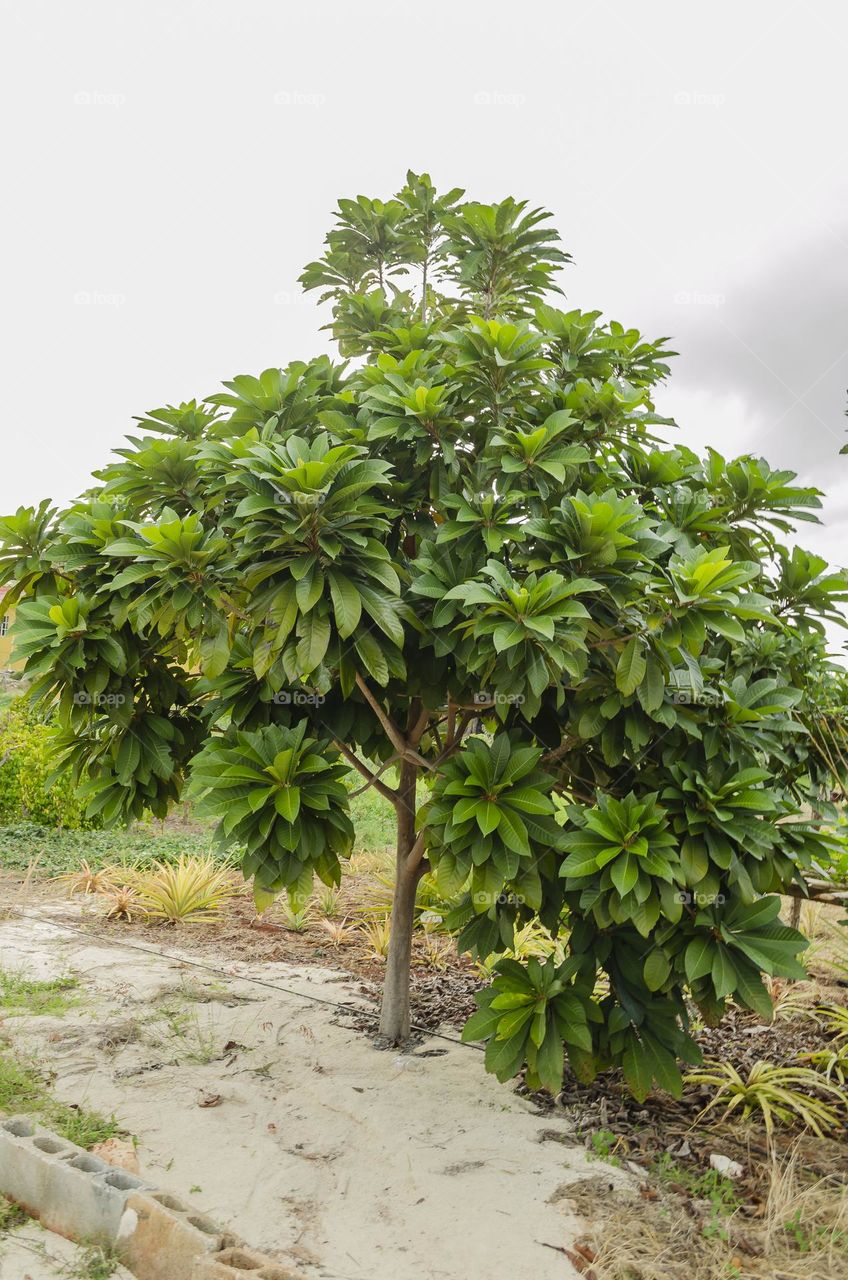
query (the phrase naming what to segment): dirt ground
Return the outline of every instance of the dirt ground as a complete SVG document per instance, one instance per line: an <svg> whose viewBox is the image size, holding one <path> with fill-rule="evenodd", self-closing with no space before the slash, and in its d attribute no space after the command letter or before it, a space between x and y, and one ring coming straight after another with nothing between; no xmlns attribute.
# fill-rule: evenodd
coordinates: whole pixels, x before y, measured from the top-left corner
<svg viewBox="0 0 848 1280"><path fill-rule="evenodd" d="M79 1266L86 1252L65 1239L43 1229L34 1221L15 1230L0 1240L0 1280L66 1280L80 1275ZM117 1264L109 1280L133 1280L129 1271Z"/></svg>
<svg viewBox="0 0 848 1280"><path fill-rule="evenodd" d="M360 1028L369 1006L357 979L339 970L270 960L218 959L217 964L235 973L260 977L265 987L241 977L222 977L185 962L214 960L180 948L181 933L150 929L143 940L125 933L134 951L98 931L82 934L71 929L86 925L85 907L44 899L0 919L0 966L41 980L72 973L80 980L79 1002L60 1016L7 1019L3 1029L16 1049L50 1065L57 1097L115 1115L136 1141L142 1174L158 1185L179 1194L257 1247L299 1266L306 1276L337 1280L483 1279L562 1280L575 1274L563 1251L581 1232L568 1190L599 1171L582 1148L568 1144L565 1124L485 1074L478 1050L428 1035L409 1054L376 1050ZM609 1189L628 1175L603 1171ZM151 952L155 946L181 958L164 960Z"/></svg>

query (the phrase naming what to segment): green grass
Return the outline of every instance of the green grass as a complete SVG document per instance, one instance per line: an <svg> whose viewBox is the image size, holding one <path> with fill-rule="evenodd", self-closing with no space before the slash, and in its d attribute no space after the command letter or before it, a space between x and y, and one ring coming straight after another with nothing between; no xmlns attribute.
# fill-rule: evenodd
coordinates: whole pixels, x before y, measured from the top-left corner
<svg viewBox="0 0 848 1280"><path fill-rule="evenodd" d="M703 1235L708 1236L715 1235L722 1239L727 1239L725 1220L740 1208L740 1202L733 1180L711 1168L701 1173L677 1164L669 1154L663 1154L653 1165L651 1170L661 1184L671 1183L683 1188L692 1199L707 1201L710 1206L709 1218L703 1228Z"/></svg>
<svg viewBox="0 0 848 1280"><path fill-rule="evenodd" d="M113 1115L109 1120L85 1107L63 1103L52 1095L47 1081L36 1065L24 1062L5 1046L0 1048L0 1111L10 1114L22 1113L31 1116L64 1138L86 1149L120 1133L120 1128Z"/></svg>
<svg viewBox="0 0 848 1280"><path fill-rule="evenodd" d="M211 831L179 831L171 827L162 832L157 825L138 824L129 829L81 831L63 831L29 823L21 823L11 826L0 827L0 868L16 871L26 871L34 861L38 876L53 876L76 870L84 858L95 868L109 864L124 862L143 867L155 861L176 862L181 853L204 854L209 852L212 844Z"/></svg>
<svg viewBox="0 0 848 1280"><path fill-rule="evenodd" d="M0 1235L21 1225L28 1221L28 1215L21 1207L8 1200L0 1195Z"/></svg>
<svg viewBox="0 0 848 1280"><path fill-rule="evenodd" d="M351 817L355 831L355 847L361 849L373 849L388 845L394 847L396 839L396 811L392 805L372 788L355 797L350 800ZM391 770L384 777L390 785L395 785ZM361 781L359 775L354 775Z"/></svg>
<svg viewBox="0 0 848 1280"><path fill-rule="evenodd" d="M155 861L176 862L181 854L200 855L213 851L213 823L198 831L195 824L182 831L177 823L170 823L163 829L159 822L137 822L130 827L105 830L61 830L26 821L0 827L0 869L25 872L33 865L38 876L53 876L76 870L84 858L94 869L106 865L126 863L143 868ZM350 800L350 808L356 834L356 849L380 849L386 846L394 847L396 836L396 815L393 806L371 788ZM228 855L217 853L221 860L238 861L240 851L234 850ZM362 780L358 774L352 774L351 786L354 791ZM394 784L393 770L384 775L390 786Z"/></svg>
<svg viewBox="0 0 848 1280"><path fill-rule="evenodd" d="M68 976L47 981L28 980L19 974L0 970L0 1012L3 1016L42 1015L55 1015L63 1013L77 1001L70 997L66 994L79 986L75 978Z"/></svg>

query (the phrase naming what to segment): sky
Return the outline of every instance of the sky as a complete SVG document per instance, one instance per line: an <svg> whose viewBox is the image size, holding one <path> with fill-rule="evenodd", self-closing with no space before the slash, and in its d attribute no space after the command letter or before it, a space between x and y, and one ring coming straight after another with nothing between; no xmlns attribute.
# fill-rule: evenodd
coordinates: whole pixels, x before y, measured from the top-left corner
<svg viewBox="0 0 848 1280"><path fill-rule="evenodd" d="M324 313L295 283L303 265L318 255L338 196L392 194L411 167L486 202L513 195L550 209L574 262L561 277L568 305L598 310L653 337L669 335L679 356L658 403L692 448L761 454L827 491L823 527L802 526L800 542L840 565L848 562L848 426L848 239L846 153L848 9L841 0L718 0L698 7L665 0L452 1L312 0L0 0L0 98L5 119L1 305L6 408L0 432L0 512L47 497L63 503L77 494L146 409L213 392L222 379L328 351Z"/></svg>

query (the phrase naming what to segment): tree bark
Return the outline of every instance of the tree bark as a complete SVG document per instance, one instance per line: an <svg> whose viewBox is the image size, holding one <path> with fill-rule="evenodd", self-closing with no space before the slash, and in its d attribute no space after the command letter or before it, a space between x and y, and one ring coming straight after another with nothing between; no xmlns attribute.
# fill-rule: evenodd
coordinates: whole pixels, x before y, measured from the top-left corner
<svg viewBox="0 0 848 1280"><path fill-rule="evenodd" d="M410 1032L410 982L411 950L416 890L421 868L421 858L416 846L415 817L418 766L405 759L400 766L397 813L396 879L391 916L391 932L381 1007L380 1034L396 1045L406 1040Z"/></svg>

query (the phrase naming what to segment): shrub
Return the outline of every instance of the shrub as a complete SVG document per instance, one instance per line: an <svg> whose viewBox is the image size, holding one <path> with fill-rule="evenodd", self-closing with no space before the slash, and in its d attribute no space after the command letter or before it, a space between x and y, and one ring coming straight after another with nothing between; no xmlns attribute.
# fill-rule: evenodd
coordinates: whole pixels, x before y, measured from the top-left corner
<svg viewBox="0 0 848 1280"><path fill-rule="evenodd" d="M85 815L85 803L79 797L72 778L66 773L52 778L57 730L51 723L40 720L24 702L16 701L0 718L0 824L28 821L56 828L85 829L101 825L98 821Z"/></svg>

